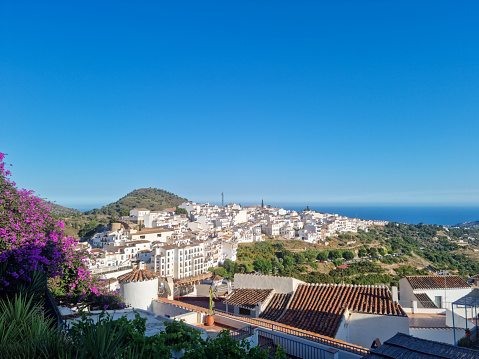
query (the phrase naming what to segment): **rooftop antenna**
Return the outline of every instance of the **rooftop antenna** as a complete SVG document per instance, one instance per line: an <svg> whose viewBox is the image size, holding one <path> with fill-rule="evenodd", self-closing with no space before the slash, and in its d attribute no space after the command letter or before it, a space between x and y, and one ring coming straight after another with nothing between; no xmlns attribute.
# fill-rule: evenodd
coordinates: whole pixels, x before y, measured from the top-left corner
<svg viewBox="0 0 479 359"><path fill-rule="evenodd" d="M222 192L222 207L224 207L224 192Z"/></svg>

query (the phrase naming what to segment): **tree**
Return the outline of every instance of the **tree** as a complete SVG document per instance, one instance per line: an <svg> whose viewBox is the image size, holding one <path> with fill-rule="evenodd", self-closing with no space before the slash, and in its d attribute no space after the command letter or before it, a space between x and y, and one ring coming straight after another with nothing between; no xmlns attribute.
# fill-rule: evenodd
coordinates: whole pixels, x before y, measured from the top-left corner
<svg viewBox="0 0 479 359"><path fill-rule="evenodd" d="M123 217L125 216L129 216L129 210L125 208L120 208L119 213L119 215Z"/></svg>
<svg viewBox="0 0 479 359"><path fill-rule="evenodd" d="M354 259L355 256L353 252L349 251L344 251L342 254L343 258L347 260L351 260Z"/></svg>
<svg viewBox="0 0 479 359"><path fill-rule="evenodd" d="M318 260L323 261L323 262L327 260L329 256L329 251L322 251L318 253L317 258Z"/></svg>
<svg viewBox="0 0 479 359"><path fill-rule="evenodd" d="M305 206L307 207L303 210L306 211L310 211L310 210L309 206Z"/></svg>
<svg viewBox="0 0 479 359"><path fill-rule="evenodd" d="M175 212L176 215L180 215L183 214L188 215L188 213L186 209L178 207L176 207Z"/></svg>
<svg viewBox="0 0 479 359"><path fill-rule="evenodd" d="M234 274L235 270L235 263L229 259L226 259L223 264L224 269L229 273L232 274Z"/></svg>
<svg viewBox="0 0 479 359"><path fill-rule="evenodd" d="M304 264L306 261L304 254L301 252L294 254L294 258L297 264Z"/></svg>
<svg viewBox="0 0 479 359"><path fill-rule="evenodd" d="M294 258L290 256L284 256L283 260L283 264L285 268L289 268L294 266Z"/></svg>
<svg viewBox="0 0 479 359"><path fill-rule="evenodd" d="M359 249L358 253L358 257L363 258L361 257L366 257L367 255L367 250L364 248L360 248L362 249Z"/></svg>
<svg viewBox="0 0 479 359"><path fill-rule="evenodd" d="M369 250L369 253L371 257L377 257L378 253L377 249L375 247L371 247Z"/></svg>
<svg viewBox="0 0 479 359"><path fill-rule="evenodd" d="M329 258L334 260L335 259L343 258L342 257L342 251L340 250L331 250L329 254Z"/></svg>
<svg viewBox="0 0 479 359"><path fill-rule="evenodd" d="M253 265L256 271L260 271L264 273L265 274L269 274L269 271L272 270L272 263L263 258L259 258L253 262Z"/></svg>

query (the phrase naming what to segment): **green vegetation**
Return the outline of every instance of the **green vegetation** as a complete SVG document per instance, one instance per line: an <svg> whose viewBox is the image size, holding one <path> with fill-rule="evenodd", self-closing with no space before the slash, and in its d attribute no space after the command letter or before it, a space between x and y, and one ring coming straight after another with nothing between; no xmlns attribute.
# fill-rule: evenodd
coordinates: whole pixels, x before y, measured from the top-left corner
<svg viewBox="0 0 479 359"><path fill-rule="evenodd" d="M54 215L65 216L71 216L80 215L83 213L77 209L65 207L52 202L44 201Z"/></svg>
<svg viewBox="0 0 479 359"><path fill-rule="evenodd" d="M182 208L176 207L175 212L176 215L182 215L180 214L188 215L188 213L186 209Z"/></svg>
<svg viewBox="0 0 479 359"><path fill-rule="evenodd" d="M118 216L121 209L125 209L129 211L134 208L145 208L149 210L162 210L168 208L175 208L179 205L187 200L165 190L154 188L140 188L142 189L137 189L129 193L115 202L109 204L99 209L95 209L85 212L85 214L94 214L113 215Z"/></svg>
<svg viewBox="0 0 479 359"><path fill-rule="evenodd" d="M121 217L129 215L129 211L135 208L145 208L151 210L162 210L168 208L176 208L175 213L180 214L187 214L187 211L177 206L187 200L169 192L160 189L152 188L143 188L132 191L117 201L109 204L101 208L83 212L49 203L48 205L52 208L56 218L64 220L65 226L65 233L76 238L87 238L91 236L96 232L116 221Z"/></svg>
<svg viewBox="0 0 479 359"><path fill-rule="evenodd" d="M228 358L233 359L248 358L259 359L268 357L269 349L261 350L257 347L253 348L245 341L235 341L226 330L214 339L202 339L198 330L178 321L166 322L164 330L152 336L146 336L146 319L136 313L135 318L130 320L125 316L115 320L104 312L100 313L98 320L94 320L84 312L80 319L72 324L68 332L58 332L52 320L45 317L43 313L41 303L36 303L31 299L18 295L11 301L7 299L0 302L0 358L73 358L77 359L92 358L96 359L157 358L172 358L172 351L184 351L184 358ZM285 352L278 347L274 358L285 358Z"/></svg>
<svg viewBox="0 0 479 359"><path fill-rule="evenodd" d="M387 226L370 228L368 232L362 231L340 235L333 241L337 242L337 247L326 250L303 249L304 245L296 244L292 241L267 241L239 246L236 263L228 265L228 271L224 267L218 270L226 276L230 276L236 273L245 273L254 270L268 274L271 270L274 275L294 277L310 283L339 283L373 285L380 284L397 285L400 278L409 275L426 275L430 273L426 265L436 270L447 270L451 273L456 273L466 278L479 272L479 263L469 257L475 253L471 250L458 245L458 239L466 240L473 245L479 243L479 229L454 228L447 230L443 226L418 224L419 225L391 223ZM350 264L349 268L341 270L333 267L346 263ZM361 261L351 261L355 258L366 258ZM412 267L411 263L421 263ZM323 262L320 267L316 261Z"/></svg>

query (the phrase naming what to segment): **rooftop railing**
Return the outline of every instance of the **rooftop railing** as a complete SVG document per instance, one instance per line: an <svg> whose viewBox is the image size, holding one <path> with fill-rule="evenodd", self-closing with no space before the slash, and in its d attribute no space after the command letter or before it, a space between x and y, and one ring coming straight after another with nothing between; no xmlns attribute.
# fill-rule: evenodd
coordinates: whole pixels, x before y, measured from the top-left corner
<svg viewBox="0 0 479 359"><path fill-rule="evenodd" d="M339 340L303 330L261 319L239 316L228 313L218 309L214 310L214 315L248 323L254 326L294 336L341 350L364 356L364 355L369 354L370 350L366 348ZM189 310L207 313L207 309L190 304L184 305L186 303L168 301L167 302L178 307L184 308Z"/></svg>
<svg viewBox="0 0 479 359"><path fill-rule="evenodd" d="M275 331L299 337L318 343L356 354L365 355L369 353L369 349L345 342L310 332L305 331L287 326L270 322L271 321L259 320L255 318L242 317L230 314L219 310L215 310L215 315L223 316L252 324L261 327Z"/></svg>
<svg viewBox="0 0 479 359"><path fill-rule="evenodd" d="M254 329L251 325L247 325L247 326L241 328L230 332L230 336L234 339L238 341L250 336L254 334Z"/></svg>
<svg viewBox="0 0 479 359"><path fill-rule="evenodd" d="M54 325L57 327L58 331L65 329L65 324L63 320L62 316L56 303L51 293L48 288L49 287L45 287L45 297L44 308L45 316L54 319Z"/></svg>
<svg viewBox="0 0 479 359"><path fill-rule="evenodd" d="M326 359L326 350L322 348L292 339L272 333L262 329L258 329L258 339L260 342L265 340L270 342L267 344L263 345L264 347L273 345L273 348L278 346L282 348L286 353L295 357L306 359Z"/></svg>

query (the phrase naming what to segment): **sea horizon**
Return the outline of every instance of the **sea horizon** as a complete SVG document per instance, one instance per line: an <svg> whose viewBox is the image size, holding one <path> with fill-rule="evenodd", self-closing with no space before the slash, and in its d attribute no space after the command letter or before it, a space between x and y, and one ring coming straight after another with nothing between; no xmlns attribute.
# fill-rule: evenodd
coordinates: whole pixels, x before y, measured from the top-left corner
<svg viewBox="0 0 479 359"><path fill-rule="evenodd" d="M283 208L291 210L300 211L304 210L308 205L311 210L319 212L339 214L351 218L357 218L371 220L383 220L393 222L416 224L423 223L423 224L454 225L465 222L470 222L479 220L479 206L468 206L444 205L440 206L426 205L322 205L318 204L302 205L295 204L291 205L285 204Z"/></svg>

